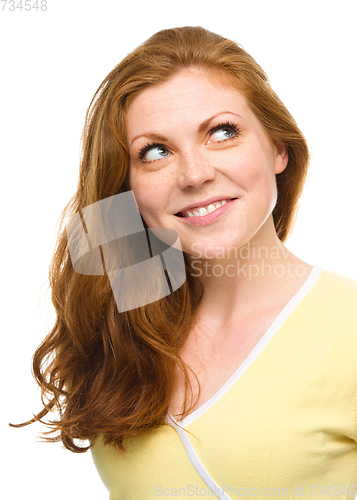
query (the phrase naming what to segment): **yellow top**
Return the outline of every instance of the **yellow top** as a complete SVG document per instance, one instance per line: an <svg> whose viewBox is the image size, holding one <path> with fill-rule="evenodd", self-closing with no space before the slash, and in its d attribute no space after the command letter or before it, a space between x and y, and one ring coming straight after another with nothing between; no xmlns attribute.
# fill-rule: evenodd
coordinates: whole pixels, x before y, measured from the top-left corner
<svg viewBox="0 0 357 500"><path fill-rule="evenodd" d="M233 375L211 399L181 422L180 426L190 431L194 436L176 427L176 423L168 417L170 424L154 430L144 437L130 441L127 445L128 455L122 455L112 446L103 446L100 436L92 449L93 460L105 485L110 492L110 500L150 500L175 497L232 499L254 497L355 499L357 489L357 281L314 266L303 286L282 311L257 345Z"/></svg>

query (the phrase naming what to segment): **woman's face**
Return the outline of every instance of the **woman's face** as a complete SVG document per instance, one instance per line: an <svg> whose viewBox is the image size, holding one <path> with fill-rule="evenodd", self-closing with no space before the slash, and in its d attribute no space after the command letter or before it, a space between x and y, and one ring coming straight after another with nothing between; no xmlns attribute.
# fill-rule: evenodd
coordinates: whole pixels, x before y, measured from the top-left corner
<svg viewBox="0 0 357 500"><path fill-rule="evenodd" d="M288 161L287 151L284 145L271 143L265 134L259 121L250 109L243 95L223 82L208 77L205 71L184 69L165 83L149 87L135 97L127 112L127 142L130 153L129 182L134 194L141 214L149 228L173 228L179 235L183 251L193 256L212 258L232 247L239 248L244 245L259 232L265 235L274 228L271 214L276 202L277 195L275 175L283 171ZM193 216L185 218L177 215L189 206L207 208L207 212L194 207L188 210ZM215 203L219 200L228 200L216 211Z"/></svg>

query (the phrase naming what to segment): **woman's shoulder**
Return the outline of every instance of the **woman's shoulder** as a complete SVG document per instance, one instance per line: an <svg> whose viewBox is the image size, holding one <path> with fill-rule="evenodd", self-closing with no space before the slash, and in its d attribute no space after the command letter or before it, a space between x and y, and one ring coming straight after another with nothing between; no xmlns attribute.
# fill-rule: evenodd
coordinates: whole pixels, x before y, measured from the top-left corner
<svg viewBox="0 0 357 500"><path fill-rule="evenodd" d="M345 298L357 299L357 280L349 276L337 273L337 272L323 268L318 268L321 270L320 274L320 278L322 282L323 288L329 293L334 295L338 295L345 296Z"/></svg>
<svg viewBox="0 0 357 500"><path fill-rule="evenodd" d="M324 317L325 321L330 321L335 324L335 319L344 325L349 324L356 332L357 326L357 280L348 276L340 274L334 271L315 266L319 271L319 276L311 290L311 299L310 306L315 315Z"/></svg>
<svg viewBox="0 0 357 500"><path fill-rule="evenodd" d="M330 380L344 384L346 393L350 390L351 395L356 392L357 361L357 280L331 270L321 268L320 275L311 291L311 300L307 301L304 307L304 322L303 326L306 334L304 338L311 352L317 353L314 359L317 371L320 366L322 374L328 365ZM347 383L349 388L347 391Z"/></svg>

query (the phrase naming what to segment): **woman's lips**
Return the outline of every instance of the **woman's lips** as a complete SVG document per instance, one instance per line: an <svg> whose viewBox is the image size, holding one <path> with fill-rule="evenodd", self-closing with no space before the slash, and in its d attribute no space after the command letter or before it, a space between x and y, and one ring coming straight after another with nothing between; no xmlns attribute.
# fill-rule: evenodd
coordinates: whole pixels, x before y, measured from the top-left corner
<svg viewBox="0 0 357 500"><path fill-rule="evenodd" d="M181 221L187 224L192 225L201 226L209 224L220 218L224 214L227 212L238 199L233 199L228 201L223 205L214 211L208 214L203 216L183 217L175 216Z"/></svg>

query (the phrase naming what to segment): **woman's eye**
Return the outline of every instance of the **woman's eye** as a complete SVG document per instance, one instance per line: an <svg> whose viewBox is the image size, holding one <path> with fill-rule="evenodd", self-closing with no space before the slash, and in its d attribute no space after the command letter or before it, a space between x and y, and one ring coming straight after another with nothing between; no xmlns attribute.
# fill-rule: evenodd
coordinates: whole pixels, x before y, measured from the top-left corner
<svg viewBox="0 0 357 500"><path fill-rule="evenodd" d="M221 128L212 133L210 139L214 140L212 141L215 142L219 142L228 139L232 138L235 135L232 129L228 128Z"/></svg>
<svg viewBox="0 0 357 500"><path fill-rule="evenodd" d="M162 146L153 146L155 147L151 147L145 151L144 150L140 156L141 160L145 162L148 162L160 159L168 156L170 154L169 153L168 149Z"/></svg>

